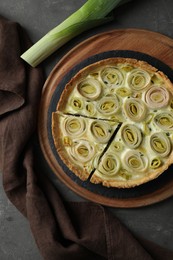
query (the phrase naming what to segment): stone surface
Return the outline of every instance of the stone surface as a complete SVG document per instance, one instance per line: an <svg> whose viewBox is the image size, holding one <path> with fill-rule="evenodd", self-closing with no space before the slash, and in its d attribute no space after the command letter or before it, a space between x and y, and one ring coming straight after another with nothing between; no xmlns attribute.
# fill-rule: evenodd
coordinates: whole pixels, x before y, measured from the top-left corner
<svg viewBox="0 0 173 260"><path fill-rule="evenodd" d="M36 246L32 235L30 231L29 223L9 201L3 191L2 182L0 182L0 259L3 260L38 260L42 259L38 250Z"/></svg>
<svg viewBox="0 0 173 260"><path fill-rule="evenodd" d="M173 38L173 19L172 15L173 11L173 0L151 0L139 1L135 0L114 11L115 20L110 23L88 31L84 33L72 40L44 62L44 66L48 75L54 66L65 53L78 43L97 33L112 29L123 28L142 28L159 32L164 34ZM16 1L12 0L0 1L0 14L21 24L28 32L33 42L37 41L41 37L47 32L62 21L87 1L81 0L20 0ZM0 178L0 260L38 260L42 259L35 244L27 221L14 207L8 200L5 195L2 186L2 178ZM141 235L163 246L173 250L173 206L173 197L164 201L151 206L135 209L110 209L133 233ZM75 194L57 180L56 185L60 191L67 199L71 198L74 200L81 200L81 198ZM55 180L43 157L37 143L38 156L38 160L41 164L45 174L49 172Z"/></svg>

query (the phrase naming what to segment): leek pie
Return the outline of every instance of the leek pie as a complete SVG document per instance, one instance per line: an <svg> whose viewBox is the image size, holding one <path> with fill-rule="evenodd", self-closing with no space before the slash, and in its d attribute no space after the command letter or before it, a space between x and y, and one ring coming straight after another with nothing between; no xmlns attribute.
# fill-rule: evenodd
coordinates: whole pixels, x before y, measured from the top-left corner
<svg viewBox="0 0 173 260"><path fill-rule="evenodd" d="M79 71L65 86L57 105L56 111L52 113L52 133L56 149L61 159L74 174L84 181L88 179L95 184L100 183L105 186L109 187L128 188L142 184L156 178L166 170L173 161L173 153L172 149L173 141L173 86L171 82L164 73L143 61L127 58L110 58L92 64Z"/></svg>

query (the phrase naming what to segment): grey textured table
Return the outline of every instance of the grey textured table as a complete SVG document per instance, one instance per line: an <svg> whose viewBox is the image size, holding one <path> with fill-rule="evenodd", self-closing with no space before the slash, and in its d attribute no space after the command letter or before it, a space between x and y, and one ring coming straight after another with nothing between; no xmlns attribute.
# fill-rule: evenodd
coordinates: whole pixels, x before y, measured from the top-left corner
<svg viewBox="0 0 173 260"><path fill-rule="evenodd" d="M109 24L91 30L77 37L58 51L43 63L48 75L54 66L66 52L78 43L97 33L112 29L123 28L142 28L151 30L162 33L173 38L173 0L148 0L142 1L136 0L120 8L115 11L115 20ZM12 20L19 22L28 32L33 42L37 41L38 39L82 5L86 1L82 0L10 0L4 1L0 0L0 14ZM37 260L42 259L35 244L34 240L31 234L28 222L14 207L8 200L3 192L2 183L2 178L0 178L0 260ZM173 197L151 206L135 209L109 209L135 234L139 234L163 246L173 250ZM76 201L82 199L64 186L60 181L56 180L56 184L61 193L68 199L69 197ZM47 172L51 172L43 157L38 144L35 145L38 152L38 161L42 168L43 174Z"/></svg>

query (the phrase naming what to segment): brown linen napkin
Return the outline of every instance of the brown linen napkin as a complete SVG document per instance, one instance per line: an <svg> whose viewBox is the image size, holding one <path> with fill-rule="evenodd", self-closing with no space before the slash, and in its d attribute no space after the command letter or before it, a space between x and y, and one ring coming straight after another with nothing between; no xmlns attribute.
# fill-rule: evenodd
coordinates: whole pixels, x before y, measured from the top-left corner
<svg viewBox="0 0 173 260"><path fill-rule="evenodd" d="M107 259L111 260L122 259L144 260L156 259L160 260L165 259L169 260L173 259L173 253L140 238L136 239L106 208L96 204L88 202L65 202L61 197L48 178L40 171L36 170L36 163L34 153L34 133L36 130L38 105L44 80L42 71L38 68L31 68L20 59L20 55L31 45L30 41L22 28L16 23L12 22L0 17L0 167L3 173L3 181L4 189L8 197L21 213L28 218L35 240L44 259L49 260L89 260L97 260Z"/></svg>

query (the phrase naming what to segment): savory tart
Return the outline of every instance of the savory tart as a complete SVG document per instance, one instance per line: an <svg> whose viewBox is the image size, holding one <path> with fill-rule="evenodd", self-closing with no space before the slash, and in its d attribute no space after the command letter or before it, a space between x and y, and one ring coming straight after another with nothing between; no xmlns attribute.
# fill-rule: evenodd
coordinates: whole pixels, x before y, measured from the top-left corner
<svg viewBox="0 0 173 260"><path fill-rule="evenodd" d="M109 121L105 122L101 120L87 118L79 116L68 115L62 114L57 111L52 114L52 130L54 138L55 145L58 152L60 156L68 167L79 177L83 180L87 180L90 174L98 165L98 161L103 153L110 139L118 125L116 122Z"/></svg>
<svg viewBox="0 0 173 260"><path fill-rule="evenodd" d="M166 170L173 161L173 153L172 149L173 141L173 85L164 73L159 71L154 67L143 61L127 58L110 58L92 64L79 71L69 82L64 88L58 103L56 111L52 115L52 133L55 146L59 155L62 160L72 172L84 181L88 179L93 183L100 183L105 186L109 187L128 188L142 184L156 178Z"/></svg>

